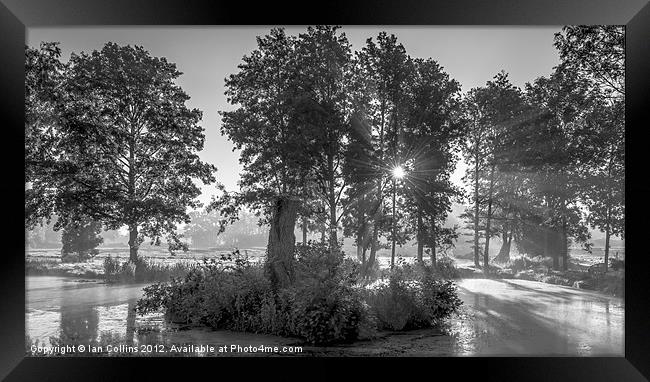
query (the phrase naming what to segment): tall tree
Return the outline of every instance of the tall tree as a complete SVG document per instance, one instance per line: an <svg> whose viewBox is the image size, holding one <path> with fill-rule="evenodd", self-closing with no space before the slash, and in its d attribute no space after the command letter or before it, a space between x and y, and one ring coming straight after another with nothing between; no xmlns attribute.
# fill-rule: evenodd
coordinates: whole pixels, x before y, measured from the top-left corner
<svg viewBox="0 0 650 382"><path fill-rule="evenodd" d="M226 94L228 102L235 106L234 110L220 112L222 119L221 132L231 140L240 152L240 162L243 166L239 192L227 192L211 203L211 208L218 208L222 214L236 220L240 208L245 205L255 211L260 212L271 225L267 250L267 272L275 287L280 288L293 283L293 261L295 242L294 230L300 205L309 198L313 188L311 180L312 159L306 147L310 145L308 134L304 134L306 126L299 118L298 109L301 91L296 81L298 70L296 55L297 37L286 35L283 28L273 28L268 35L257 38L257 48L251 53L243 57L243 61L238 67L239 71L226 79Z"/></svg>
<svg viewBox="0 0 650 382"><path fill-rule="evenodd" d="M591 226L605 232L605 270L607 270L609 254L609 243L611 234L624 236L624 143L625 67L625 32L623 26L567 26L555 35L555 46L559 50L561 62L557 71L570 73L591 84L594 102L591 115L585 118L581 144L583 152L582 159L586 190L583 199L589 211L587 220Z"/></svg>
<svg viewBox="0 0 650 382"><path fill-rule="evenodd" d="M370 38L366 41L366 45L357 53L357 59L361 68L360 73L368 87L366 89L371 95L366 112L367 121L372 128L373 150L374 163L377 176L375 182L375 202L374 213L372 217L372 230L368 266L372 266L375 261L377 251L380 246L379 237L381 232L386 230L383 205L387 190L385 186L390 179L392 169L402 162L400 156L401 152L400 131L406 118L407 92L407 86L411 73L411 60L402 44L398 43L396 36L381 32L377 37L376 41Z"/></svg>
<svg viewBox="0 0 650 382"><path fill-rule="evenodd" d="M349 139L349 119L353 106L350 96L354 95L353 64L350 45L344 33L340 33L338 26L309 26L306 33L300 34L296 43L295 56L296 73L295 90L296 117L308 144L303 149L309 154L312 167L311 175L314 180L315 197L321 200L327 209L330 249L334 250L339 246L337 234L342 210L348 208L344 203L343 192L347 185L342 172L346 146Z"/></svg>
<svg viewBox="0 0 650 382"><path fill-rule="evenodd" d="M517 128L512 130L507 145L511 148L508 157L513 162L517 162L521 169L532 180L531 185L532 190L531 201L536 200L537 205L529 209L541 215L536 218L534 212L531 216L532 220L540 223L536 229L544 233L544 255L553 257L555 269L559 269L562 259L562 268L566 270L568 266L568 248L570 240L585 241L589 235L583 220L580 205L581 184L579 171L581 158L584 154L581 148L581 124L589 109L590 97L589 87L570 72L561 72L557 71L548 78L539 78L531 84L527 84L526 95L530 108L527 113L528 117L518 122Z"/></svg>
<svg viewBox="0 0 650 382"><path fill-rule="evenodd" d="M199 124L201 112L185 105L189 97L174 81L182 74L164 58L152 57L143 47L108 43L99 51L72 55L63 80L61 101L56 105L60 120L56 137L58 155L54 160L42 161L33 167L41 169L26 200L27 209L33 217L48 217L54 210L59 216L58 223L64 226L84 215L100 221L109 229L116 229L126 224L129 229L130 261L136 261L139 244L147 237L155 244L160 244L161 237L166 236L171 251L181 248L186 249L176 230L176 224L189 222L187 207L195 208L201 205L195 198L201 193L194 180L199 180L206 184L214 182L214 166L201 162L197 154L203 148L204 140L203 128ZM51 209L38 208L46 198Z"/></svg>
<svg viewBox="0 0 650 382"><path fill-rule="evenodd" d="M475 263L477 262L478 244L478 231L482 224L484 231L483 266L487 272L488 268L491 238L499 233L505 227L497 221L504 217L494 220L502 205L500 197L504 197L503 191L514 186L512 178L504 173L503 163L509 161L509 149L506 143L506 138L512 129L523 110L523 95L520 89L511 84L508 78L508 74L503 71L494 76L493 80L487 82L485 87L473 90L467 98L470 116L473 120L473 127L466 146L466 155L473 167L467 174L467 179L472 181L474 194L474 210L473 214L475 234ZM503 205L505 214L510 213L511 206ZM508 243L507 237L504 243Z"/></svg>
<svg viewBox="0 0 650 382"><path fill-rule="evenodd" d="M355 115L350 119L351 126L349 142L346 148L343 173L349 186L344 193L345 204L349 206L343 219L344 235L348 237L353 237L357 250L357 257L361 260L364 271L367 263L367 252L371 244L373 219L380 204L376 201L375 182L379 175L375 161L372 143L372 130L366 119Z"/></svg>
<svg viewBox="0 0 650 382"><path fill-rule="evenodd" d="M618 101L611 104L598 102L586 119L580 147L583 152L581 164L581 177L584 182L582 201L588 209L587 222L592 228L602 230L605 234L604 263L607 270L609 260L610 238L614 235L624 238L625 226L625 189L624 185L625 171L624 101Z"/></svg>
<svg viewBox="0 0 650 382"><path fill-rule="evenodd" d="M468 227L474 231L473 240L474 264L477 269L480 265L480 239L481 235L480 216L483 202L480 189L482 175L487 167L487 159L489 150L488 139L490 135L488 115L485 110L488 104L489 98L486 88L474 88L469 91L464 99L464 108L468 122L468 130L463 145L463 153L468 166L466 173L463 179L469 184L472 190L471 198L473 203L473 208L466 211L463 217L470 220Z"/></svg>
<svg viewBox="0 0 650 382"><path fill-rule="evenodd" d="M464 133L464 122L461 118L461 105L459 96L460 86L458 82L449 78L437 62L431 59L414 59L413 64L413 77L409 91L410 100L407 111L408 119L403 133L405 144L403 158L412 167L405 178L407 206L409 210L417 239L417 259L423 261L423 253L425 245L429 246L433 262L435 262L435 250L438 234L442 228L437 224L442 224L451 208L452 197L459 195L460 191L453 186L449 178L455 167L456 155L454 154Z"/></svg>

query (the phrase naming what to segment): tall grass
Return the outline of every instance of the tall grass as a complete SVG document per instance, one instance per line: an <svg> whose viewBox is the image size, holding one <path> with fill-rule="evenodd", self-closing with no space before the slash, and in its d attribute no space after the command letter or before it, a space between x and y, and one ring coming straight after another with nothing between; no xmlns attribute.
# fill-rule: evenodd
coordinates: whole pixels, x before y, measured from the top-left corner
<svg viewBox="0 0 650 382"><path fill-rule="evenodd" d="M134 262L130 261L122 262L117 258L112 258L110 255L105 258L103 263L105 280L110 283L131 283L154 282L165 282L169 281L173 278L182 278L198 265L193 262L177 262L173 264L165 264L140 257Z"/></svg>

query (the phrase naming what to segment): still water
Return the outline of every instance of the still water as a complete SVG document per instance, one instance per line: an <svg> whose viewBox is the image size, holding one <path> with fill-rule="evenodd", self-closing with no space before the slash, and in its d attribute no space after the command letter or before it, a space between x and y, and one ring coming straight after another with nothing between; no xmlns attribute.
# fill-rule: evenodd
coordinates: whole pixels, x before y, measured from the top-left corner
<svg viewBox="0 0 650 382"><path fill-rule="evenodd" d="M528 356L624 356L624 303L622 299L571 288L521 280L499 280L465 279L458 282L460 296L464 303L462 314L451 321L444 334L436 330L425 330L412 333L384 334L379 340L360 342L346 347L314 348L305 347L305 353L316 355L404 355L427 356L523 355ZM209 345L214 347L239 345L243 347L260 346L292 347L300 344L298 340L274 336L184 327L165 323L162 314L136 315L133 309L145 285L109 285L96 281L83 282L70 278L42 276L29 276L26 281L26 333L31 344L57 345L57 339L65 339L65 343L95 344L112 345L114 350L122 345L137 347L149 344L164 344L165 353L148 355L215 355L195 346L182 354L169 354L170 345Z"/></svg>

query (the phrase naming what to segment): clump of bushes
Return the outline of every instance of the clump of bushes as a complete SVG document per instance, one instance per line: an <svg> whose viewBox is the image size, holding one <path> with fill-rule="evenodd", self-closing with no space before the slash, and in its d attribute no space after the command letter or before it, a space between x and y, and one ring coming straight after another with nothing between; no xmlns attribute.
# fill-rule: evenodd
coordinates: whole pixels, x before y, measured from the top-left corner
<svg viewBox="0 0 650 382"><path fill-rule="evenodd" d="M506 268L512 269L516 273L530 269L534 269L542 267L548 269L552 268L553 260L549 257L543 258L541 257L529 258L525 256L520 256L511 261L506 264Z"/></svg>
<svg viewBox="0 0 650 382"><path fill-rule="evenodd" d="M266 277L263 264L252 264L235 252L229 256L204 261L181 278L174 278L170 283L158 283L144 289L144 296L137 304L136 309L141 315L163 309L170 321L199 325L205 325L213 328L272 334L299 338L317 345L351 342L360 338L372 337L377 329L391 328L397 330L431 326L455 312L460 304L453 283L436 279L433 271L403 266L394 269L386 287L369 288L360 286L360 263L347 257L339 248L332 250L326 244L310 243L296 247L295 281L291 287L275 291ZM403 325L395 324L403 321Z"/></svg>
<svg viewBox="0 0 650 382"><path fill-rule="evenodd" d="M361 266L358 261L345 257L345 253L338 247L331 251L328 244L317 242L311 242L306 245L300 244L296 246L296 279L297 283L325 283L331 285L339 284L352 285L360 280L361 270Z"/></svg>
<svg viewBox="0 0 650 382"><path fill-rule="evenodd" d="M436 261L435 268L441 277L447 279L455 279L460 277L460 273L456 267L453 259L447 256L440 256Z"/></svg>
<svg viewBox="0 0 650 382"><path fill-rule="evenodd" d="M298 248L295 286L274 293L268 280L264 275L263 265L253 264L239 257L238 252L218 259L204 260L200 266L192 270L184 278L175 278L169 283L155 284L144 289L144 296L138 303L136 309L141 314L164 309L168 318L172 321L232 330L274 334L301 338L311 343L322 344L356 340L364 327L371 326L364 321L369 320L368 309L361 298L361 294L350 285L358 274L358 266L349 262L337 250L333 253L318 244L308 248Z"/></svg>
<svg viewBox="0 0 650 382"><path fill-rule="evenodd" d="M571 286L575 283L571 279L554 274L549 274L551 275L542 276L540 280L542 282L550 284L567 286Z"/></svg>
<svg viewBox="0 0 650 382"><path fill-rule="evenodd" d="M457 295L453 281L436 278L437 269L420 264L411 265L407 264L400 264L391 270L387 278L368 285L364 289L365 298L377 320L378 329L398 330L406 330L431 327L439 325L443 320L459 310L462 302Z"/></svg>
<svg viewBox="0 0 650 382"><path fill-rule="evenodd" d="M407 273L409 278L419 279L430 275L440 279L455 279L460 277L460 272L456 266L454 260L447 256L441 256L436 260L436 264L432 266L426 263L415 262L411 263L407 262L405 258L400 257L396 259L395 266L393 269L388 268L382 269L373 274L368 274L365 280L370 282L381 279L388 279L393 272Z"/></svg>
<svg viewBox="0 0 650 382"><path fill-rule="evenodd" d="M289 295L291 312L288 319L289 334L302 338L313 344L324 344L342 342L351 342L359 338L363 331L370 332L375 326L367 305L358 290L346 285L337 285L332 288L318 287L314 288L306 287L299 287L289 291L285 296Z"/></svg>
<svg viewBox="0 0 650 382"><path fill-rule="evenodd" d="M625 264L624 260L620 260L615 258L610 258L609 261L609 265L610 269L615 270L615 271L624 269Z"/></svg>

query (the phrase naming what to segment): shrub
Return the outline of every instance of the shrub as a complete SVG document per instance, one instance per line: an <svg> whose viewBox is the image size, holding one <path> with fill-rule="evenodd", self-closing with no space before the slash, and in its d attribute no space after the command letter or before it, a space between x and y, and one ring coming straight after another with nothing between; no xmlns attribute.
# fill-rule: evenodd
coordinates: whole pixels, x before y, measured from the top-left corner
<svg viewBox="0 0 650 382"><path fill-rule="evenodd" d="M270 302L271 292L270 284L264 276L263 268L258 265L241 268L235 271L222 273L217 277L211 277L206 280L204 297L202 302L204 306L204 314L203 321L208 325L216 329L221 328L239 331L262 332L265 326L260 313L262 305Z"/></svg>
<svg viewBox="0 0 650 382"><path fill-rule="evenodd" d="M609 267L613 270L625 269L624 268L625 264L624 260L619 260L615 258L610 258L609 261Z"/></svg>
<svg viewBox="0 0 650 382"><path fill-rule="evenodd" d="M569 280L568 278L557 275L551 274L553 275L542 276L540 280L542 282L550 284L567 286L571 286L573 285L573 281Z"/></svg>
<svg viewBox="0 0 650 382"><path fill-rule="evenodd" d="M531 281L538 281L534 271L530 269L526 270L525 270L517 272L514 276L515 279L519 279Z"/></svg>
<svg viewBox="0 0 650 382"><path fill-rule="evenodd" d="M512 269L516 273L521 271L543 267L548 269L552 268L553 260L550 256L545 258L541 257L529 258L525 256L521 256L508 262L505 267Z"/></svg>
<svg viewBox="0 0 650 382"><path fill-rule="evenodd" d="M452 314L457 312L462 303L456 293L456 288L453 282L436 279L432 269L419 265L415 266L403 265L393 269L388 278L379 281L366 287L366 300L378 321L379 329L405 330L435 326Z"/></svg>
<svg viewBox="0 0 650 382"><path fill-rule="evenodd" d="M296 256L296 273L298 283L306 283L316 284L323 283L352 285L358 281L360 276L361 266L357 260L345 257L345 253L338 247L331 251L329 245L325 243L310 242L305 245L300 244L296 246L295 254Z"/></svg>
<svg viewBox="0 0 650 382"><path fill-rule="evenodd" d="M435 267L439 275L443 278L448 279L452 279L459 278L460 275L458 270L455 265L455 263L453 259L447 256L440 256L436 261Z"/></svg>
<svg viewBox="0 0 650 382"><path fill-rule="evenodd" d="M376 280L382 277L382 270L377 259L371 264L366 263L365 267L360 265L360 280L367 282L371 282Z"/></svg>
<svg viewBox="0 0 650 382"><path fill-rule="evenodd" d="M363 327L373 326L372 319L369 314L368 308L364 302L360 293L350 286L340 285L333 288L302 288L295 292L293 303L293 316L290 320L290 326L294 334L314 344L326 344L340 342L351 342L358 338Z"/></svg>
<svg viewBox="0 0 650 382"><path fill-rule="evenodd" d="M110 255L105 258L103 262L104 274L105 280L108 282L114 282L118 280L120 272L122 268L121 263L117 258L113 259Z"/></svg>

